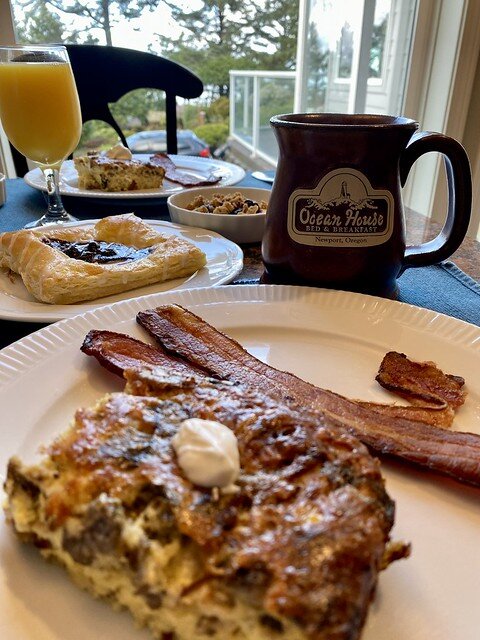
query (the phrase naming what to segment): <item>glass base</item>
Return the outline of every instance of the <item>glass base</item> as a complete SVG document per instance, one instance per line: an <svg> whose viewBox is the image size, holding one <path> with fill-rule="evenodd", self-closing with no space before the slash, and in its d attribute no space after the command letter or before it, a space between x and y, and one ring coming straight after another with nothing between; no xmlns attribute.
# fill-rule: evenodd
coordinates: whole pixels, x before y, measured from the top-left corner
<svg viewBox="0 0 480 640"><path fill-rule="evenodd" d="M60 225L72 222L77 222L79 219L66 212L58 216L53 216L49 214L46 214L39 219L33 222L27 224L24 228L26 229L30 229L47 226L56 225Z"/></svg>

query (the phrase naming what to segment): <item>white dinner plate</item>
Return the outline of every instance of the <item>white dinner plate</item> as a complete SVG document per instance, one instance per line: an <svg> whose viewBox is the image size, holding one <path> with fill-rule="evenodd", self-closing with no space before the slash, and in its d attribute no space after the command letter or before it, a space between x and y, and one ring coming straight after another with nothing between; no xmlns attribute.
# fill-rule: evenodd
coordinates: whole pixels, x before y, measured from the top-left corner
<svg viewBox="0 0 480 640"><path fill-rule="evenodd" d="M60 195L91 198L133 200L141 199L165 198L186 188L183 186L165 179L161 188L120 192L109 192L98 190L87 190L78 188L78 176L72 160L67 160L62 165L60 172ZM205 179L212 174L221 178L217 185L222 186L232 185L241 181L245 175L244 169L237 165L212 158L206 158L190 156L174 155L168 154L178 168L190 176ZM36 168L27 173L24 177L27 184L39 190L46 191L45 179L40 169ZM147 160L151 154L134 154L133 158Z"/></svg>
<svg viewBox="0 0 480 640"><path fill-rule="evenodd" d="M104 328L127 333L148 341L145 332L134 322L137 311L164 303L179 302L244 345L255 356L272 365L294 373L318 385L355 398L377 401L393 400L374 380L380 360L392 348L420 360L434 360L444 371L465 377L469 396L456 417L454 428L480 433L480 328L433 312L392 301L356 294L296 287L239 285L161 294L127 301L54 324L0 351L0 405L2 409L2 445L0 449L0 474L4 474L8 458L16 453L29 462L41 445L66 428L77 407L94 403L103 393L121 388L120 381L78 350L85 335L90 328ZM361 640L478 640L480 625L478 598L480 590L480 491L413 466L384 460L382 464L388 491L398 505L392 539L412 542L412 557L395 563L380 575L378 588ZM136 629L128 614L118 613L76 588L61 569L45 563L36 550L20 543L4 522L0 524L0 634L3 640L80 640L87 638L137 640L150 638L149 633Z"/></svg>
<svg viewBox="0 0 480 640"><path fill-rule="evenodd" d="M31 322L52 322L79 314L103 305L131 298L175 289L179 290L187 288L209 287L227 283L239 274L243 266L243 253L239 246L213 231L180 225L158 220L146 220L155 230L168 235L173 234L191 242L201 249L207 256L207 265L190 276L146 286L90 301L66 305L54 305L43 303L35 299L26 289L20 276L0 270L0 318ZM89 220L81 222L74 222L63 226L73 226L88 227L94 225L98 220Z"/></svg>

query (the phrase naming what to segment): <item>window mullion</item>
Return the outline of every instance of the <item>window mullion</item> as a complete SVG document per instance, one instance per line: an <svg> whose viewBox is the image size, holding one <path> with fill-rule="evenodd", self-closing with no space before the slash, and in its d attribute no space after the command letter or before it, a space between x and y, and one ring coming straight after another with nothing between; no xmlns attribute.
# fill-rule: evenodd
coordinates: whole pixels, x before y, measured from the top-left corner
<svg viewBox="0 0 480 640"><path fill-rule="evenodd" d="M376 0L364 0L361 21L361 27L358 40L358 45L354 49L348 107L348 113L361 113L365 112L367 93L367 86L369 74L370 53L374 20Z"/></svg>
<svg viewBox="0 0 480 640"><path fill-rule="evenodd" d="M310 22L311 4L311 0L299 0L299 15L297 37L296 74L294 100L294 111L297 113L306 111L307 95L307 88L308 66L306 62L308 58L308 31Z"/></svg>
<svg viewBox="0 0 480 640"><path fill-rule="evenodd" d="M260 86L259 88L260 79L256 74L253 78L253 111L252 134L252 141L253 151L252 155L255 156L259 145L260 113Z"/></svg>

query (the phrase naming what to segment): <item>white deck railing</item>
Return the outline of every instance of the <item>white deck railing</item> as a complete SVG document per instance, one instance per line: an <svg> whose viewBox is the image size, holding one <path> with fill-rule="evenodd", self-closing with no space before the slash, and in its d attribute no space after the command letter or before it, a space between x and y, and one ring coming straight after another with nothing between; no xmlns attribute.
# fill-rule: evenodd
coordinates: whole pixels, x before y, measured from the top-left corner
<svg viewBox="0 0 480 640"><path fill-rule="evenodd" d="M282 113L290 113L294 111L294 102L296 73L285 71L230 71L230 135L249 151L253 158L258 157L275 167L278 156L278 147L268 120L274 115Z"/></svg>

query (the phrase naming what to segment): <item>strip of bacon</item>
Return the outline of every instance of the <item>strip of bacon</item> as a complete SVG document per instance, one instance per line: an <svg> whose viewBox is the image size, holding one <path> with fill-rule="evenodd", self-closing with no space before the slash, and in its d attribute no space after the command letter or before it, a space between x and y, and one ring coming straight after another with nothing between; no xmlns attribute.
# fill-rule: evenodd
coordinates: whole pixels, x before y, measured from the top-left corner
<svg viewBox="0 0 480 640"><path fill-rule="evenodd" d="M437 427L399 415L391 416L385 409L376 411L374 403L357 402L310 384L289 373L276 370L253 357L237 343L198 317L177 305L168 305L154 310L138 313L137 320L158 342L168 352L206 370L211 375L261 389L285 402L292 402L297 406L312 408L323 413L326 418L344 427L377 453L392 455L451 476L462 482L480 486L480 436L476 434L452 431Z"/></svg>
<svg viewBox="0 0 480 640"><path fill-rule="evenodd" d="M430 404L441 406L446 404L455 409L464 403L466 395L464 388L465 380L458 376L445 374L430 362L415 362L408 359L405 354L394 352L389 352L385 356L381 364L376 380L385 388L401 396L405 397L413 404L425 405Z"/></svg>
<svg viewBox="0 0 480 640"><path fill-rule="evenodd" d="M81 347L81 351L88 355L94 356L104 368L117 375L122 376L127 369L135 368L147 364L166 367L173 373L187 375L193 372L203 373L194 366L166 354L156 347L135 339L124 334L102 330L91 330L87 335Z"/></svg>
<svg viewBox="0 0 480 640"><path fill-rule="evenodd" d="M143 342L124 334L103 330L91 330L84 339L81 349L85 354L95 357L102 366L113 373L123 377L126 370L141 367L145 364L149 364L166 368L169 372L188 374L192 372L209 377L220 377L212 374L211 369L199 366L185 360L181 360L168 352ZM439 426L450 423L453 409L448 408L446 413L437 407L425 409L420 407L393 405L384 405L356 400L358 404L372 410L383 411L393 416L398 417L410 418Z"/></svg>
<svg viewBox="0 0 480 640"><path fill-rule="evenodd" d="M420 406L389 404L383 404L363 401L356 399L356 404L376 413L384 414L390 419L401 418L418 422L422 422L429 425L446 429L451 428L455 414L455 412L453 408L445 404L441 406L425 405L427 406Z"/></svg>
<svg viewBox="0 0 480 640"><path fill-rule="evenodd" d="M198 367L192 363L179 359L163 350L123 334L104 330L91 330L87 335L81 348L83 352L96 358L104 368L122 377L128 369L140 368L145 364L160 366L172 373L185 374L193 373L207 377L213 377L207 369ZM391 417L399 417L422 422L436 426L449 427L453 419L454 411L450 406L445 408L436 406L426 408L418 406L387 405L355 400L357 404L373 411L384 413Z"/></svg>
<svg viewBox="0 0 480 640"><path fill-rule="evenodd" d="M212 376L257 387L268 379L269 391L277 394L282 401L290 399L300 403L315 406L321 401L328 408L328 400L334 397L337 405L339 396L327 390L316 387L287 372L283 372L266 365L252 356L237 343L192 313L177 305L167 305L138 313L137 320L157 341L164 350L193 364ZM391 352L384 357L377 378L380 384L406 398L415 401L422 395L421 412L417 407L358 402L363 407L394 417L410 417L434 424L450 426L454 415L453 410L463 403L466 395L462 388L464 380L446 375L434 366L424 367L407 359L404 355ZM427 381L422 382L425 371L430 378L435 379L435 391L428 392ZM408 380L406 369L413 369L417 371L416 379L412 374ZM437 373L435 378L432 372L432 368ZM442 377L444 384L444 390L441 383ZM345 398L349 402L357 401Z"/></svg>
<svg viewBox="0 0 480 640"><path fill-rule="evenodd" d="M203 186L213 185L219 182L222 179L220 175L211 174L206 177L199 178L193 175L180 170L176 166L169 156L167 154L157 153L150 157L150 163L163 167L165 171L165 176L169 181L174 182L186 187Z"/></svg>

